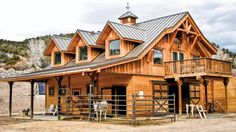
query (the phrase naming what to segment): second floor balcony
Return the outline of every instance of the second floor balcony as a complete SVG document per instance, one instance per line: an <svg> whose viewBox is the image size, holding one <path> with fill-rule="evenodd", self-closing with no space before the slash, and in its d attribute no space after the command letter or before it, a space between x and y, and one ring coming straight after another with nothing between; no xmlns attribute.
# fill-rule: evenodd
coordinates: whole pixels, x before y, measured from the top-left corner
<svg viewBox="0 0 236 132"><path fill-rule="evenodd" d="M173 61L165 62L165 78L173 78L177 76L180 77L193 77L198 75L203 76L209 76L224 77L228 77L232 75L232 63L229 61L220 60L209 58L198 58L194 59L189 59L178 61Z"/></svg>

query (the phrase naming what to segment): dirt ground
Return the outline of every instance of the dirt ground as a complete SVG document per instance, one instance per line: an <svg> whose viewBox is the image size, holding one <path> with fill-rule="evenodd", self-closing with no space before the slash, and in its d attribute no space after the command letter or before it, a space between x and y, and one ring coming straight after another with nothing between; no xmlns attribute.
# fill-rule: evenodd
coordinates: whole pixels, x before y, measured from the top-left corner
<svg viewBox="0 0 236 132"><path fill-rule="evenodd" d="M95 123L80 121L41 121L25 119L21 119L11 118L4 116L0 116L0 132L16 132L14 131L21 132L75 132L81 132L79 131L88 132L93 132L91 131L102 132L108 131L116 132L120 131L125 132L143 132L143 131L147 132L152 131L173 132L177 131L186 132L192 131L191 132L197 131L206 132L212 132L210 131L219 132L236 132L236 114L232 114L209 115L207 119L191 119L183 117L174 123L167 123L156 125L135 126L137 127L126 125L108 124L95 122Z"/></svg>

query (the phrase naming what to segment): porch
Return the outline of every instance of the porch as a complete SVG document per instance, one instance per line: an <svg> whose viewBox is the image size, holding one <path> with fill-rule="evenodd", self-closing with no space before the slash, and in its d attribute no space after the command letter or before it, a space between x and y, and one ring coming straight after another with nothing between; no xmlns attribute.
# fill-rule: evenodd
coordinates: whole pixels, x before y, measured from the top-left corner
<svg viewBox="0 0 236 132"><path fill-rule="evenodd" d="M165 62L165 77L166 79L178 77L187 77L202 76L206 76L225 77L231 77L232 73L232 63L228 61L220 60L209 58L197 58L193 59L189 59L178 61L173 61Z"/></svg>

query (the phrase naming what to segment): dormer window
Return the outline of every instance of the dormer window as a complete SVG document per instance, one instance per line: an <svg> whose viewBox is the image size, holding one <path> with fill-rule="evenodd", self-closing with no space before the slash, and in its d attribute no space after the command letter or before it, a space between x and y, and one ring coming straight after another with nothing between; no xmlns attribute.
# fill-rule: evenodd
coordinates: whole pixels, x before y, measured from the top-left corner
<svg viewBox="0 0 236 132"><path fill-rule="evenodd" d="M54 64L61 64L61 52L55 52L54 55L55 56L54 60Z"/></svg>
<svg viewBox="0 0 236 132"><path fill-rule="evenodd" d="M110 42L109 49L111 57L113 55L119 55L120 53L120 40L111 40Z"/></svg>
<svg viewBox="0 0 236 132"><path fill-rule="evenodd" d="M87 46L82 46L84 47L79 47L79 60L87 60L88 59Z"/></svg>

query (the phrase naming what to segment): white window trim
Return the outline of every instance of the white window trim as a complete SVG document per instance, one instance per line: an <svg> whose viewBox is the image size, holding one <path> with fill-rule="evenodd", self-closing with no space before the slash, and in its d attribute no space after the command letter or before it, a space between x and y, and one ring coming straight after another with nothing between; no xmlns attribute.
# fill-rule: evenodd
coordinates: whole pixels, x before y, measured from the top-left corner
<svg viewBox="0 0 236 132"><path fill-rule="evenodd" d="M172 61L174 61L173 56L173 54L174 52L177 53L177 60L180 60L180 54L181 52L184 56L184 60L185 58L185 53L184 52L174 51L172 51L171 57Z"/></svg>

